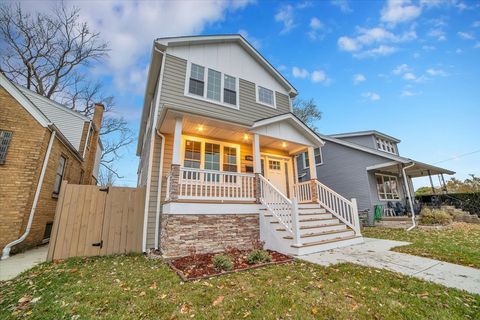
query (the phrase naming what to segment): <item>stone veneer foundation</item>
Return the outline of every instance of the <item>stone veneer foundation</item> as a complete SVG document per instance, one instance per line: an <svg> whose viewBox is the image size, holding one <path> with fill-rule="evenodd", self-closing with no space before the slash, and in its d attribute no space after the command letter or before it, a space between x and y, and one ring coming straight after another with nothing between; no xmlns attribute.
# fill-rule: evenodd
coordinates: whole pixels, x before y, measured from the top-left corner
<svg viewBox="0 0 480 320"><path fill-rule="evenodd" d="M162 215L161 226L160 246L163 257L177 257L189 255L194 249L196 253L206 253L223 251L227 247L234 247L240 249L248 249L253 248L255 242L259 242L259 214L194 215L176 215Z"/></svg>

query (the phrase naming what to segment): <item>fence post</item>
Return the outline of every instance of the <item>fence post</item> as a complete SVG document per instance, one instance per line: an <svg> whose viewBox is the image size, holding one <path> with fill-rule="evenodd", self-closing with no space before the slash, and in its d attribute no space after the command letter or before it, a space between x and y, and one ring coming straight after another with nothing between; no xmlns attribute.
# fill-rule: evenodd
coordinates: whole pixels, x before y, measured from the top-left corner
<svg viewBox="0 0 480 320"><path fill-rule="evenodd" d="M357 202L356 198L352 198L351 200L352 204L353 223L355 228L354 230L356 236L361 236L360 224L358 210Z"/></svg>
<svg viewBox="0 0 480 320"><path fill-rule="evenodd" d="M292 202L292 230L294 234L294 245L297 246L301 246L300 233L299 219L298 208L298 201L296 197L293 197Z"/></svg>

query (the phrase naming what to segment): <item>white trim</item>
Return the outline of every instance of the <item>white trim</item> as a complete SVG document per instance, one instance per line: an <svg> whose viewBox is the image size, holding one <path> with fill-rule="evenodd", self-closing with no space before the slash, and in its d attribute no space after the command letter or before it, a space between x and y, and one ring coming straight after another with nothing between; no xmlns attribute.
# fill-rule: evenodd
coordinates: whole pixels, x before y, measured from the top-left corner
<svg viewBox="0 0 480 320"><path fill-rule="evenodd" d="M176 165L180 165L183 161L182 156L182 139L183 123L183 119L182 117L179 117L175 118L175 124L173 141L172 160L172 164Z"/></svg>
<svg viewBox="0 0 480 320"><path fill-rule="evenodd" d="M314 179L315 180L317 179L317 175L316 166L311 164L315 164L314 149L313 147L308 147L308 154L310 167L309 169L310 175L310 179Z"/></svg>
<svg viewBox="0 0 480 320"><path fill-rule="evenodd" d="M374 165L367 167L366 168L367 171L379 169L395 165L399 164L399 162L395 161L391 161L393 162L388 162L375 165Z"/></svg>
<svg viewBox="0 0 480 320"><path fill-rule="evenodd" d="M398 176L393 175L391 174L375 173L375 183L377 190L378 199L381 201L397 201L401 200L401 198L399 188L400 186L398 182ZM377 176L382 177L382 183L385 184L385 180L384 177L393 178L394 178L396 182L396 186L397 190L396 195L399 198L394 198L390 199L386 198L382 198L381 193L380 195L380 190L378 189ZM388 193L392 195L392 198L395 194L393 192L389 192L391 193ZM387 192L383 192L386 196Z"/></svg>
<svg viewBox="0 0 480 320"><path fill-rule="evenodd" d="M375 130L370 130L368 131L362 131L347 133L343 133L330 135L331 137L338 138L354 137L359 136L374 135L382 137L385 139L391 140L397 143L401 142L402 141L396 138L380 132Z"/></svg>
<svg viewBox="0 0 480 320"><path fill-rule="evenodd" d="M321 161L322 162L318 163L315 160L315 165L318 166L323 165L324 163L323 155L322 150L322 148L321 147L317 147L317 148L314 148L314 152L317 149L319 150Z"/></svg>
<svg viewBox="0 0 480 320"><path fill-rule="evenodd" d="M203 203L181 202L168 202L163 205L162 210L162 214L179 215L221 215L244 214L259 214L259 211L262 207L262 205L253 203Z"/></svg>
<svg viewBox="0 0 480 320"><path fill-rule="evenodd" d="M239 144L232 143L199 137L196 136L182 135L181 149L180 158L180 163L183 168L184 162L186 140L188 140L197 142L201 142L200 169L205 171L205 143L208 143L220 145L220 153L219 172L231 172L223 170L224 158L224 147L228 147L235 148L237 151L236 164L238 173L241 173L241 152L240 154L241 149ZM216 169L212 171L217 171Z"/></svg>
<svg viewBox="0 0 480 320"><path fill-rule="evenodd" d="M188 60L187 59L187 64L185 80L184 91L184 95L187 97L203 101L225 107L238 110L240 109L239 102L239 77L233 75L227 74L212 67L201 64ZM204 68L204 89L203 96L193 94L189 92L189 83L192 63ZM207 97L208 83L208 70L212 70L220 73L221 82L220 93L220 101L215 100ZM236 105L230 104L224 102L224 76L227 75L236 79Z"/></svg>
<svg viewBox="0 0 480 320"><path fill-rule="evenodd" d="M276 91L267 87L262 85L257 85L259 84L255 83L255 89L256 103L266 106L270 108L277 109L276 102ZM272 95L273 105L270 105L266 103L259 100L259 89L260 87L267 90L272 91Z"/></svg>
<svg viewBox="0 0 480 320"><path fill-rule="evenodd" d="M21 90L10 81L0 72L0 85L20 103L43 127L47 127L51 122L28 98L21 92Z"/></svg>

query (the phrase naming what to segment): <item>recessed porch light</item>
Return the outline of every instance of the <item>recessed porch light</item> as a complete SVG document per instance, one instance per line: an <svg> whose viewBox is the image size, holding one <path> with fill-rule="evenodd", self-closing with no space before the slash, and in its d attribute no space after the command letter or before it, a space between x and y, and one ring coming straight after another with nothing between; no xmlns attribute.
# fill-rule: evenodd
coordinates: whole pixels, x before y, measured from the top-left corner
<svg viewBox="0 0 480 320"><path fill-rule="evenodd" d="M288 147L287 146L286 142L282 142L282 147L284 148Z"/></svg>
<svg viewBox="0 0 480 320"><path fill-rule="evenodd" d="M204 129L203 125L198 125L200 126L196 129L200 132L203 132L204 130Z"/></svg>
<svg viewBox="0 0 480 320"><path fill-rule="evenodd" d="M243 140L244 139L246 141L247 141L249 137L248 138L248 134L244 134Z"/></svg>

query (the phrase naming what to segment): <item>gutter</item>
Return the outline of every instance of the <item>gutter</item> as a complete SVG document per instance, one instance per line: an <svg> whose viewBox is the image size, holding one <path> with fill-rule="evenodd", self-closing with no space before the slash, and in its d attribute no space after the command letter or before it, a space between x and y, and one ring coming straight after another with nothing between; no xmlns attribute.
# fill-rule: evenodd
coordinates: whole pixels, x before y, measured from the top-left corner
<svg viewBox="0 0 480 320"><path fill-rule="evenodd" d="M163 166L164 153L165 141L165 136L158 131L158 128L156 131L157 135L161 137L162 141L161 144L160 155L158 180L157 201L155 224L155 249L159 249L159 244L160 222L160 215L161 193L162 188Z"/></svg>
<svg viewBox="0 0 480 320"><path fill-rule="evenodd" d="M48 164L51 151L56 134L56 130L52 130L51 136L49 142L46 153L43 163L39 179L35 193L34 198L27 225L25 231L21 237L7 244L3 249L1 260L8 259L10 251L13 246L18 244L24 241L28 235L30 231L32 225L35 212L43 182L43 181Z"/></svg>
<svg viewBox="0 0 480 320"><path fill-rule="evenodd" d="M410 208L412 215L412 226L407 229L407 231L410 231L416 227L415 216L414 208L412 198L412 196L408 182L406 173L406 169L407 169L414 166L415 164L415 162L411 162L411 164L402 168L402 172L404 180L406 190L407 190Z"/></svg>

